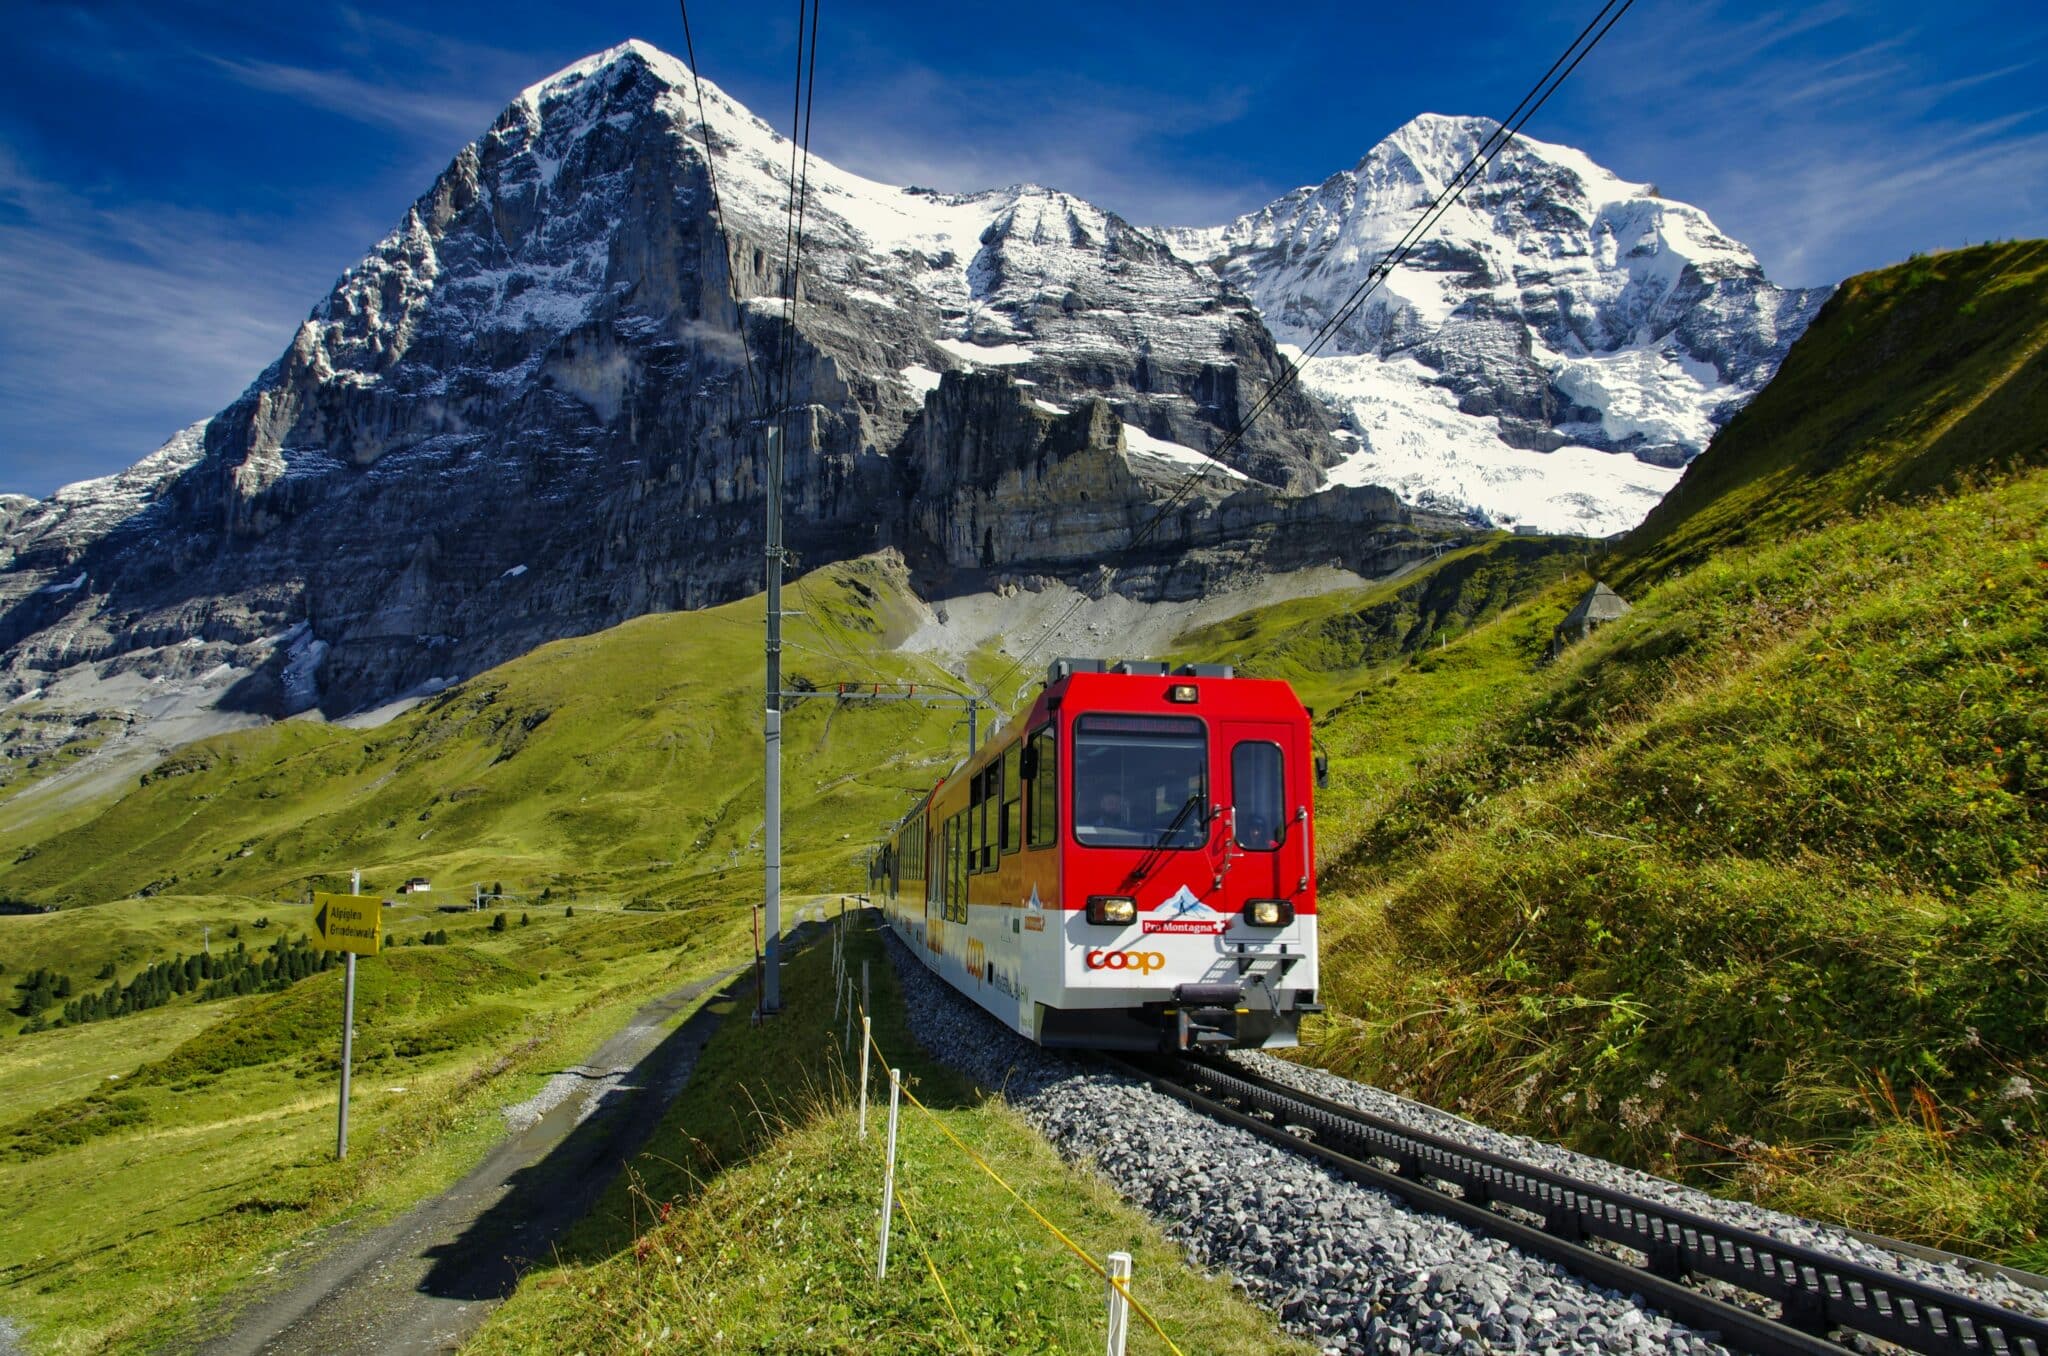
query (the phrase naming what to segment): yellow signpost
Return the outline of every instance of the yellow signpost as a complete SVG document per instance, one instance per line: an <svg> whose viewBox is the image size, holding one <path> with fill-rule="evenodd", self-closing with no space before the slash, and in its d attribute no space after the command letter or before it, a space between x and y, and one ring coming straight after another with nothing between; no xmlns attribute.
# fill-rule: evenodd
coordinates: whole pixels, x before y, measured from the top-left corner
<svg viewBox="0 0 2048 1356"><path fill-rule="evenodd" d="M315 914L314 927L321 947L328 950L365 955L378 954L382 938L381 902L378 898L344 894L315 893L314 898Z"/></svg>
<svg viewBox="0 0 2048 1356"><path fill-rule="evenodd" d="M315 910L314 928L323 949L344 952L346 956L344 995L340 1097L337 1136L337 1158L345 1158L347 1149L349 1100L352 1057L353 1015L357 955L377 955L382 939L381 900L356 894L315 893L313 899ZM360 870L353 873L354 890L360 891Z"/></svg>

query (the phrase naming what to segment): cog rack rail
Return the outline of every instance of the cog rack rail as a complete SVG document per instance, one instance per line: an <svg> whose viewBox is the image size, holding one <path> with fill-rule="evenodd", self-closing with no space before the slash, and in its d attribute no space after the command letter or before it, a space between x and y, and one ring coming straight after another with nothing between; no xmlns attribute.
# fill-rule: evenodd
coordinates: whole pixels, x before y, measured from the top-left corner
<svg viewBox="0 0 2048 1356"><path fill-rule="evenodd" d="M2048 1356L2048 1322L1874 1268L1449 1140L1204 1059L1182 1058L1137 1064L1108 1062L1208 1116L1229 1121L1323 1162L1354 1180L1390 1192L1415 1206L1502 1238L1526 1252L1545 1257L1595 1283L1640 1294L1654 1307L1699 1329L1717 1331L1730 1346L1765 1356L1814 1356L1843 1350L1826 1335L1837 1329L1852 1330L1930 1356ZM1685 1283L1687 1277L1712 1278L1780 1304L1780 1320L1714 1298ZM1593 1238L1640 1252L1648 1261L1642 1267L1584 1245ZM1492 1210L1495 1203L1541 1217L1541 1229ZM1458 1196L1428 1184L1432 1181L1455 1185ZM1395 1164L1396 1172L1375 1165L1373 1159Z"/></svg>

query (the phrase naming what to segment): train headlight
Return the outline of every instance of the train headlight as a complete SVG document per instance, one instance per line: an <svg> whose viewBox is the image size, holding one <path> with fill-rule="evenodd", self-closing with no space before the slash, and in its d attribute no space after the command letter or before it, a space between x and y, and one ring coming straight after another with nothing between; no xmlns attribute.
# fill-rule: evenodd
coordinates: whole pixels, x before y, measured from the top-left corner
<svg viewBox="0 0 2048 1356"><path fill-rule="evenodd" d="M1096 895L1088 898L1086 912L1090 924L1117 926L1126 926L1136 921L1135 900L1129 897Z"/></svg>
<svg viewBox="0 0 2048 1356"><path fill-rule="evenodd" d="M1185 704L1197 703L1199 695L1199 689L1195 683L1178 683L1170 686L1167 695L1169 702Z"/></svg>
<svg viewBox="0 0 2048 1356"><path fill-rule="evenodd" d="M1245 923L1257 927L1281 927L1294 921L1294 908L1290 901L1278 899L1257 899L1247 902L1243 915Z"/></svg>

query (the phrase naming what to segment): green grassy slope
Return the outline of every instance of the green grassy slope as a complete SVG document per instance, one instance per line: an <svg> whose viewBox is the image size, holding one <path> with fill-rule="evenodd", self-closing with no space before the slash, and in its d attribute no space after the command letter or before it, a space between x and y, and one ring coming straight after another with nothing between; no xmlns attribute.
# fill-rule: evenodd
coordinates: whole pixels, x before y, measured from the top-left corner
<svg viewBox="0 0 2048 1356"><path fill-rule="evenodd" d="M1769 543L1869 505L1956 484L1975 471L2048 463L2048 240L1982 246L1926 257L1845 281L1789 355L1774 381L1735 417L1604 569L1625 594L1633 587L1737 545Z"/></svg>
<svg viewBox="0 0 2048 1356"><path fill-rule="evenodd" d="M711 897L732 871L733 893L745 893L760 862L760 601L752 600L701 613L648 616L600 634L555 643L462 684L380 728L365 731L294 720L183 747L86 823L45 837L30 823L0 834L0 894L67 906L138 894L296 895L309 884L338 889L351 865L364 868L368 889L384 891L417 874L461 894L478 880L532 897L545 888L619 900ZM785 718L785 810L808 831L789 840L784 868L790 889L844 884L845 862L906 804L905 789L931 783L963 736L949 735L951 708L807 700ZM880 563L856 562L812 575L802 587L785 668L795 683L879 676L929 682L946 677L915 659L877 654L876 639L901 623L901 581Z"/></svg>
<svg viewBox="0 0 2048 1356"><path fill-rule="evenodd" d="M1337 676L1357 693L1320 723L1353 779L1324 798L1326 986L1337 1010L1310 1053L1323 1063L1486 1118L1884 1232L2047 1264L2048 1132L2038 1092L2048 1075L2048 917L2040 865L2048 856L2048 713L2041 670L2048 657L2048 473L2040 470L2039 392L2046 246L1970 250L1851 281L1766 392L1701 460L1689 483L1709 487L1631 536L1611 561L1637 611L1546 666L1542 643L1586 578L1563 581L1440 649ZM1862 345L1872 380L1844 392ZM2011 286L2036 289L2025 307L2008 301Z"/></svg>
<svg viewBox="0 0 2048 1356"><path fill-rule="evenodd" d="M286 1265L307 1235L344 1217L381 1216L450 1184L505 1133L501 1107L533 1094L552 1072L581 1059L648 996L733 964L744 946L745 919L728 908L652 913L586 907L533 912L531 924L493 933L487 915L393 917L397 948L360 962L350 1158L333 1160L342 975L336 970L308 977L285 991L204 1004L187 1001L111 1020L6 1039L0 1050L0 1246L0 1309L37 1352L183 1348L224 1299ZM125 900L25 921L94 920L129 936L144 935L165 900ZM410 945L431 928L452 934L447 946Z"/></svg>

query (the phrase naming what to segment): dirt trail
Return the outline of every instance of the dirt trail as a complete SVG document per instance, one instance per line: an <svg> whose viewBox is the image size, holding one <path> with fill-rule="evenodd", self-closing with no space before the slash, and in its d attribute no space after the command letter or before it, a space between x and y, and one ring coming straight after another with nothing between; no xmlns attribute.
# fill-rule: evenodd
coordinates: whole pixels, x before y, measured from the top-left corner
<svg viewBox="0 0 2048 1356"><path fill-rule="evenodd" d="M453 1352L514 1287L521 1271L594 1204L621 1165L637 1152L683 1085L718 1021L708 1006L666 1033L677 1012L738 973L732 971L669 992L645 1005L586 1062L556 1077L587 1080L589 1090L559 1099L505 1140L463 1180L388 1224L344 1237L276 1290L236 1313L228 1330L197 1347L204 1356Z"/></svg>

